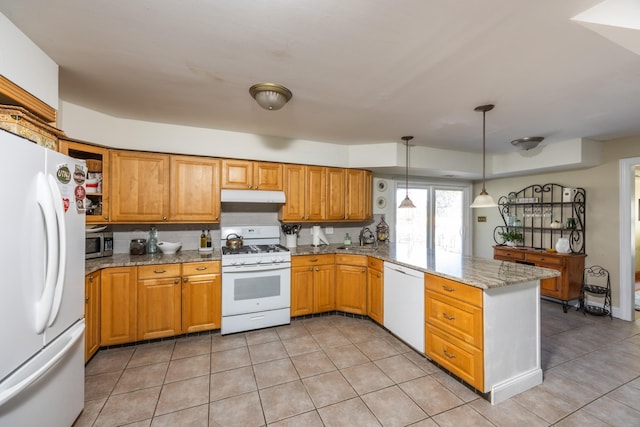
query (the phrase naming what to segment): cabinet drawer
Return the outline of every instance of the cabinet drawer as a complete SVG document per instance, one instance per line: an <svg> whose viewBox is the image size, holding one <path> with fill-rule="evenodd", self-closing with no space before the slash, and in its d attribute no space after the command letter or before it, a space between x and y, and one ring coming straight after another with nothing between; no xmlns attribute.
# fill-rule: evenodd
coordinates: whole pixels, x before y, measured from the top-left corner
<svg viewBox="0 0 640 427"><path fill-rule="evenodd" d="M221 269L220 262L214 261L210 261L208 262L202 262L186 263L182 264L182 275L185 276L195 275L210 274L219 274Z"/></svg>
<svg viewBox="0 0 640 427"><path fill-rule="evenodd" d="M504 249L494 248L494 258L498 259L507 260L525 260L525 253L521 251L517 251Z"/></svg>
<svg viewBox="0 0 640 427"><path fill-rule="evenodd" d="M425 318L428 323L445 331L469 344L481 349L483 348L483 312L481 308L468 304L438 293L427 291L425 299Z"/></svg>
<svg viewBox="0 0 640 427"><path fill-rule="evenodd" d="M484 392L483 363L483 355L482 351L475 348L438 329L427 324L425 330L425 349L426 355L469 384Z"/></svg>
<svg viewBox="0 0 640 427"><path fill-rule="evenodd" d="M368 257L368 267L377 270L381 272L383 271L383 261L379 259L371 257Z"/></svg>
<svg viewBox="0 0 640 427"><path fill-rule="evenodd" d="M177 277L181 276L181 264L161 264L157 265L139 266L138 269L138 280L153 279L171 277Z"/></svg>
<svg viewBox="0 0 640 427"><path fill-rule="evenodd" d="M367 257L364 255L355 255L335 254L335 263L338 265L347 265L362 266L367 267Z"/></svg>
<svg viewBox="0 0 640 427"><path fill-rule="evenodd" d="M536 265L540 264L563 265L563 259L560 257L547 254L526 254L526 260L530 262L534 262Z"/></svg>
<svg viewBox="0 0 640 427"><path fill-rule="evenodd" d="M482 289L478 288L455 281L425 273L425 290L431 291L474 305L478 307L482 307L483 295Z"/></svg>
<svg viewBox="0 0 640 427"><path fill-rule="evenodd" d="M298 256L292 256L291 259L292 267L311 266L331 264L335 264L335 255L331 254L326 254L322 255Z"/></svg>

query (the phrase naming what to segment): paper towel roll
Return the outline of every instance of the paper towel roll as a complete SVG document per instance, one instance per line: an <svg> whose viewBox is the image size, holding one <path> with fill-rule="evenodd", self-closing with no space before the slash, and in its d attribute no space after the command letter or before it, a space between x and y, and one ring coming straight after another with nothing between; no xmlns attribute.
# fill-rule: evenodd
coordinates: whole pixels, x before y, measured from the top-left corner
<svg viewBox="0 0 640 427"><path fill-rule="evenodd" d="M320 246L321 243L328 244L328 240L322 231L320 226L313 226L312 229L312 245L315 246Z"/></svg>

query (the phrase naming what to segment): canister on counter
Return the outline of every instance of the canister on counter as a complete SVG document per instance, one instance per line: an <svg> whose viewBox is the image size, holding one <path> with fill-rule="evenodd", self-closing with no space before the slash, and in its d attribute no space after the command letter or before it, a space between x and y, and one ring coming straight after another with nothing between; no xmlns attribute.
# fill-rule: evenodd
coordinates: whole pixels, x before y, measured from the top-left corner
<svg viewBox="0 0 640 427"><path fill-rule="evenodd" d="M146 254L146 239L132 239L130 245L130 255L142 255Z"/></svg>

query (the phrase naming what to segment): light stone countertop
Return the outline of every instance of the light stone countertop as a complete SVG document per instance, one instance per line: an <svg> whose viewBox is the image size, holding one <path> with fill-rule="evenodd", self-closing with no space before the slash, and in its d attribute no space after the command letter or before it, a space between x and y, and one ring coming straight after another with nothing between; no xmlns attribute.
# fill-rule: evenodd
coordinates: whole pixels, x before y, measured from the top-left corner
<svg viewBox="0 0 640 427"><path fill-rule="evenodd" d="M338 249L344 245L338 244L318 246L304 245L289 249L292 256L322 254L351 254L372 256L379 259L460 282L483 289L487 289L511 285L530 281L556 277L560 275L558 271L534 266L490 259L466 257L443 253L430 254L420 257L409 255L416 252L404 247L397 247L393 244L389 245L381 244L378 248L370 247L362 249L353 246L348 249ZM110 257L86 260L85 269L85 275L103 268L210 261L216 261L221 259L221 250L217 248L211 253L201 253L196 250L180 251L173 255L165 255L160 253L152 255L140 255L116 254Z"/></svg>

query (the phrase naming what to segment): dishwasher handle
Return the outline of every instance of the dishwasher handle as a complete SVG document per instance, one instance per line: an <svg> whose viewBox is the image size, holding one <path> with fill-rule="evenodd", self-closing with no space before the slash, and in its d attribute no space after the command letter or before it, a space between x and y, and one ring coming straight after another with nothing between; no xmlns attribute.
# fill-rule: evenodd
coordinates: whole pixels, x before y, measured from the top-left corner
<svg viewBox="0 0 640 427"><path fill-rule="evenodd" d="M393 266L385 264L385 269L387 269L416 278L423 278L425 274L419 271L407 268L404 268L400 266L394 265Z"/></svg>

